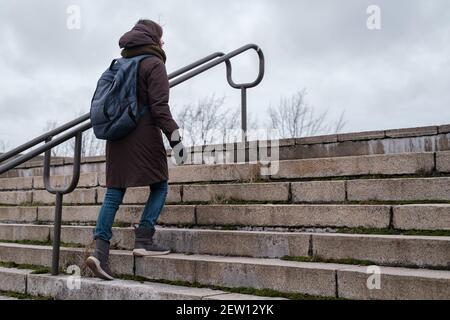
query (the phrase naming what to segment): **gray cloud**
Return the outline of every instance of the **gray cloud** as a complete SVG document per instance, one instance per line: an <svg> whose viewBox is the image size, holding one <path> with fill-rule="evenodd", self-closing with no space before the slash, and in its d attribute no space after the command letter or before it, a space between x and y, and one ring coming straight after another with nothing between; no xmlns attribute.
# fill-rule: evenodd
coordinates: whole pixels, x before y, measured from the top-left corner
<svg viewBox="0 0 450 320"><path fill-rule="evenodd" d="M166 50L169 58L167 68L172 71L214 51L229 51L249 42L257 43L263 48L267 59L267 73L263 84L249 92L249 113L264 123L267 106L276 104L281 96L289 95L302 88L307 88L309 101L319 112L329 108L331 117L337 117L345 108L347 119L346 131L355 131L450 123L450 93L448 89L450 82L450 3L445 0L424 1L416 0L350 0L342 1L326 0L310 1L290 0L272 1L268 0L228 1L224 2L200 0L192 1L114 1L64 0L20 1L4 0L0 9L0 58L2 62L0 105L1 122L0 139L9 140L13 146L38 135L48 119L54 119L61 123L70 120L80 111L88 112L90 100L98 77L112 59L119 55L118 38L140 18L145 17L161 21L165 27ZM228 87L225 78L225 68L222 66L172 90L172 104L175 109L210 94L225 95L230 106L239 108L239 92ZM257 71L255 55L251 53L233 60L236 81L252 81ZM372 4L380 5L382 12L382 31L369 31L366 27L366 8ZM71 3L81 7L82 30L71 31L66 28L67 8Z"/></svg>

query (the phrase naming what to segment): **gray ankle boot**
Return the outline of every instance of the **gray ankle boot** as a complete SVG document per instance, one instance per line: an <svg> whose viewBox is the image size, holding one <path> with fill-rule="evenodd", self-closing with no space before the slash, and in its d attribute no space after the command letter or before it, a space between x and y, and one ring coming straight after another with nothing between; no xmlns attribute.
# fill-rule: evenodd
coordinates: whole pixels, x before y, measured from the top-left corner
<svg viewBox="0 0 450 320"><path fill-rule="evenodd" d="M95 275L95 276L104 280L113 280L114 278L109 266L109 254L110 244L109 242L99 238L95 239L96 247L94 253L86 260L86 264Z"/></svg>
<svg viewBox="0 0 450 320"><path fill-rule="evenodd" d="M153 242L153 238L155 231L154 229L139 227L135 229L135 244L133 252L134 256L152 256L170 254L170 249L164 246L158 245Z"/></svg>

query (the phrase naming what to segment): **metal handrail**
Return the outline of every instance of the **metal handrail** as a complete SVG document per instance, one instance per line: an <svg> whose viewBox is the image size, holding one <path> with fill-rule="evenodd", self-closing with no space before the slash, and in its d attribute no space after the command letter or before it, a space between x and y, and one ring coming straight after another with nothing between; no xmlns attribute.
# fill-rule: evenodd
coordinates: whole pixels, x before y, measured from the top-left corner
<svg viewBox="0 0 450 320"><path fill-rule="evenodd" d="M75 189L78 184L80 175L81 159L82 133L92 128L92 123L82 123L90 119L90 112L59 127L39 136L28 142L10 151L0 155L0 174L12 169L21 164L35 157L40 154L45 153L44 162L44 170L43 177L46 190L51 193L56 195L55 208L55 215L53 245L52 260L52 275L59 275L60 237L61 233L62 215L63 195L70 193ZM249 44L227 54L221 52L217 52L203 58L168 75L169 80L177 78L168 83L171 88L176 86L222 63L226 63L226 72L228 84L233 88L241 90L241 114L242 140L246 143L247 125L247 100L246 89L255 87L262 81L265 71L265 61L263 52L256 44ZM75 137L75 144L72 180L67 187L57 188L52 187L50 183L50 171L51 149L73 138ZM250 83L236 84L232 78L232 67L230 59L252 49L257 52L259 60L259 71L256 80ZM27 150L45 141L45 144L13 159L5 163L1 163ZM54 139L55 136L64 132L64 134Z"/></svg>
<svg viewBox="0 0 450 320"><path fill-rule="evenodd" d="M26 143L10 151L0 155L0 163L19 154L20 153L33 147L40 143L73 127L90 119L90 112L61 126L41 135ZM213 59L224 55L223 53L217 52L195 62L172 73L168 75L169 80L174 78L212 60ZM44 152L47 149L37 149L39 153L34 152L18 157L9 164L13 166L9 169L4 169L2 164L0 167L0 174L27 161ZM64 139L61 143L73 138L78 130L68 139ZM85 131L92 127L88 127Z"/></svg>

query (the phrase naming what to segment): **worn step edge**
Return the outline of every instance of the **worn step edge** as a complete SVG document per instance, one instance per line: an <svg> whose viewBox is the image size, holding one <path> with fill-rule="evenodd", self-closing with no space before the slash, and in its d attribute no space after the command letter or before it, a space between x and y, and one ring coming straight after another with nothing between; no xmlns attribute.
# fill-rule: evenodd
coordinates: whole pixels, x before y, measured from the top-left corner
<svg viewBox="0 0 450 320"><path fill-rule="evenodd" d="M440 157L444 157L446 153L424 152L417 153L385 154L338 157L328 157L312 159L299 159L275 161L271 162L271 170L259 163L238 163L203 165L194 165L168 168L172 183L191 183L213 181L221 182L230 181L264 179L336 177L343 176L380 175L402 175L432 172L435 166L434 158L436 154ZM42 174L22 177L12 178L0 178L0 189L7 188L15 189L20 188L44 188ZM80 178L80 184L87 186L105 186L105 171L97 172L82 172ZM51 176L51 182L63 183L71 179L71 174L57 173Z"/></svg>
<svg viewBox="0 0 450 320"><path fill-rule="evenodd" d="M280 291L293 292L321 296L329 296L334 293L337 298L346 298L348 292L355 288L361 291L361 285L365 286L372 275L371 267L363 267L338 264L310 263L283 263L278 260L247 258L214 257L201 255L191 256L172 255L167 257L148 257L136 260L136 274L150 279L156 279L163 275L174 280L181 277L191 277L193 273L195 278L189 280L203 284L214 285L219 283L228 287L249 286L256 288L268 288ZM382 282L389 280L389 291L402 292L404 299L450 299L450 271L423 270L400 268L383 268L382 273ZM338 275L340 270L344 270L350 279L356 281L352 278L353 272L357 272L357 282L349 288L344 286L347 291L340 289ZM374 298L379 299L392 298L392 293L382 289ZM361 296L352 296L353 299L365 298L365 292L361 292ZM438 285L438 291L433 287Z"/></svg>
<svg viewBox="0 0 450 320"><path fill-rule="evenodd" d="M171 228L159 228L155 236L156 241L169 247L174 253L205 254L224 256L241 256L259 258L314 257L326 260L339 260L352 259L356 261L369 261L380 265L437 268L450 269L450 237L440 236L377 235L299 232L239 231ZM0 241L47 241L53 238L53 226L22 224L0 224ZM86 246L92 243L92 236L94 227L76 226L62 226L61 241L65 243L82 245ZM113 228L113 236L111 243L113 247L131 251L134 246L134 234L132 228Z"/></svg>
<svg viewBox="0 0 450 320"><path fill-rule="evenodd" d="M283 292L291 292L328 297L334 296L341 297L345 295L339 295L338 272L355 273L355 280L350 273L350 279L355 282L355 290L359 290L363 280L365 286L370 275L369 268L338 264L296 262L271 259L222 257L202 255L195 255L189 256L177 254L172 254L168 256L140 258L136 259L136 273L132 265L127 271L120 274L132 274L154 280L184 281L206 285L219 285L227 287L251 287L257 289L271 289ZM450 298L450 271L440 271L399 268L384 268L384 274L390 282L390 286L400 292L408 299L418 298L423 299ZM50 265L51 247L28 246L11 244L1 244L0 252L7 247L11 250L9 259L15 260L28 254L20 254L20 250L35 251L39 258L34 260L40 265ZM132 255L112 251L111 256L112 266L124 262L124 259L133 259ZM62 254L72 253L72 260L66 255L65 262L74 263L76 254L80 257L82 250L62 248ZM391 297L389 292L380 291L375 298ZM365 269L365 278L361 280L361 273ZM433 290L435 284L439 285L439 291ZM364 291L359 298L365 298ZM42 259L42 255L46 255L46 259ZM344 289L351 291L353 287Z"/></svg>
<svg viewBox="0 0 450 320"><path fill-rule="evenodd" d="M110 282L92 278L86 278L82 277L78 278L68 275L52 276L45 274L32 274L32 270L20 270L16 269L0 268L0 291L8 291L28 294L32 296L44 296L51 297L58 300L168 300L273 300L278 300L282 298L274 298L233 293L205 288L195 288L148 282L142 282L127 280L115 280Z"/></svg>
<svg viewBox="0 0 450 320"><path fill-rule="evenodd" d="M329 227L347 227L351 228L358 227L381 229L391 227L400 230L450 230L450 204L441 204L431 203L429 204L389 205L335 204L289 204L205 205L167 205L159 219L158 224L171 226L227 226L258 227L283 227L287 228L316 227L324 228ZM0 221L6 223L48 223L54 221L54 206L0 206ZM95 223L101 206L97 205L91 206L83 205L79 206L63 206L63 223ZM116 222L130 224L139 222L144 205L121 205L116 218ZM339 213L347 218L343 221ZM377 212L376 216L370 212Z"/></svg>
<svg viewBox="0 0 450 320"><path fill-rule="evenodd" d="M436 177L432 178L373 179L347 180L332 180L297 182L234 183L230 184L207 184L185 185L172 185L169 189L167 203L172 204L213 203L219 204L229 201L240 203L250 202L275 203L336 203L374 201L381 202L450 201L450 195L447 191L450 184L450 177ZM32 191L10 191L0 192L0 205L19 205L24 203L47 204L54 204L55 197L44 190L36 190ZM63 204L102 204L107 188L96 187L91 189L77 189L63 199ZM147 186L130 190L125 196L122 204L145 204L150 192Z"/></svg>
<svg viewBox="0 0 450 320"><path fill-rule="evenodd" d="M381 267L373 266L368 268L359 267L348 269L343 269L337 270L337 285L340 298L364 300L450 300L450 271L441 271L435 270Z"/></svg>
<svg viewBox="0 0 450 320"><path fill-rule="evenodd" d="M14 301L19 300L19 299L7 296L1 296L0 294L0 301Z"/></svg>

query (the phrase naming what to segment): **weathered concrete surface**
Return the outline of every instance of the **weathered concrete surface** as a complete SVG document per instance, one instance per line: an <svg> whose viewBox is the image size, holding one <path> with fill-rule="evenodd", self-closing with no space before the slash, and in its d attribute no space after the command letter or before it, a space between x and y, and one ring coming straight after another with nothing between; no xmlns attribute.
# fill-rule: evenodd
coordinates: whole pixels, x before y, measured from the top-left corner
<svg viewBox="0 0 450 320"><path fill-rule="evenodd" d="M436 155L436 169L438 172L445 173L449 173L450 171L450 152L438 152Z"/></svg>
<svg viewBox="0 0 450 320"><path fill-rule="evenodd" d="M183 202L204 202L221 203L225 201L289 201L289 183L255 183L253 184L239 184L195 185L187 185L183 186Z"/></svg>
<svg viewBox="0 0 450 320"><path fill-rule="evenodd" d="M450 237L396 236L349 234L270 232L224 231L214 230L166 228L158 228L154 239L159 243L170 247L173 252L230 256L241 256L261 258L280 258L286 256L308 256L310 247L313 255L321 258L338 260L345 259L367 260L378 264L394 266L409 266L450 268ZM53 226L15 225L0 225L0 240L35 240L44 241L49 238L53 239ZM92 241L94 227L72 226L63 226L61 236L62 242L85 245L89 245ZM134 233L132 228L114 228L111 242L112 248L130 250L134 249Z"/></svg>
<svg viewBox="0 0 450 320"><path fill-rule="evenodd" d="M434 153L417 153L409 154L359 156L330 158L291 160L278 162L279 172L271 178L306 178L367 175L390 175L411 174L431 172L434 167ZM224 165L202 165L180 166L170 168L170 183L178 183L233 181L254 181L261 178L259 164L226 164ZM14 189L31 189L33 185L33 177L28 178L22 178L0 179L0 190ZM105 186L105 173L81 173L78 187L82 188L86 187ZM72 176L51 176L51 185L58 187L69 185ZM34 181L34 189L44 189L43 176L35 176Z"/></svg>
<svg viewBox="0 0 450 320"><path fill-rule="evenodd" d="M96 204L96 189L76 189L71 193L63 196L63 203L68 204ZM52 194L45 190L33 190L33 203L40 204L45 204L49 205L55 203L56 195Z"/></svg>
<svg viewBox="0 0 450 320"><path fill-rule="evenodd" d="M49 228L48 226L16 224L0 224L0 240L15 241L27 240L46 241L49 239Z"/></svg>
<svg viewBox="0 0 450 320"><path fill-rule="evenodd" d="M351 259L371 261L378 264L394 266L409 266L450 268L450 237L436 237L402 236L368 235L344 234L335 235L331 234L313 234L313 254L315 256L327 259Z"/></svg>
<svg viewBox="0 0 450 320"><path fill-rule="evenodd" d="M52 248L48 246L23 245L11 243L0 243L0 261L14 262L18 264L28 264L51 267ZM133 257L131 252L123 251L116 251L112 250L110 255L111 269L113 273L120 274L133 274ZM72 265L78 265L80 268L84 266L84 260L88 257L88 253L85 249L71 248L61 248L60 257L60 267L66 267Z"/></svg>
<svg viewBox="0 0 450 320"><path fill-rule="evenodd" d="M5 291L19 293L25 293L27 288L26 283L27 275L31 272L26 270L21 270L13 268L6 268L0 267L0 291Z"/></svg>
<svg viewBox="0 0 450 320"><path fill-rule="evenodd" d="M195 206L177 205L166 205L163 210L158 220L158 224L169 225L191 225L195 224ZM139 223L142 214L145 206L122 205L119 209L116 218L116 222L133 223Z"/></svg>
<svg viewBox="0 0 450 320"><path fill-rule="evenodd" d="M148 282L141 282L121 280L117 279L113 281L104 281L94 278L88 278L84 277L80 279L79 288L69 275L52 276L45 274L29 274L28 270L25 275L27 283L26 293L33 296L46 296L58 300L167 300L280 300L280 298L259 297L257 296L228 293L220 290L216 290L205 288L194 288L163 284ZM18 277L22 275L20 270L11 269L7 269L6 272ZM3 272L0 268L0 277Z"/></svg>
<svg viewBox="0 0 450 320"><path fill-rule="evenodd" d="M138 187L136 188L128 188L126 192L123 200L123 204L145 204L149 198L150 192L150 187ZM177 185L170 185L169 188L166 203L177 203L181 202L181 186ZM107 188L97 188L97 203L103 203Z"/></svg>
<svg viewBox="0 0 450 320"><path fill-rule="evenodd" d="M240 256L268 258L280 258L284 256L304 256L308 254L310 234L292 233L262 232L230 231L178 229L159 229L155 235L158 242L167 245L175 252L229 256Z"/></svg>
<svg viewBox="0 0 450 320"><path fill-rule="evenodd" d="M206 297L210 297L227 294L225 292L217 290L176 286L148 282L142 283L131 281L118 280L110 281L104 281L93 278L82 278L79 289L73 290L69 290L68 283L72 283L68 276L60 276L56 277L47 275L33 275L28 275L28 294L35 295L44 295L53 297L58 300L200 300Z"/></svg>
<svg viewBox="0 0 450 320"><path fill-rule="evenodd" d="M43 162L36 162L31 165L23 166L19 166L4 173L0 175L0 178L32 177L43 177ZM73 158L65 160L66 163L62 165L61 164L50 167L50 176L71 176L73 173ZM80 170L81 174L85 173L96 172L105 172L106 167L103 159L103 162L89 162L81 163Z"/></svg>
<svg viewBox="0 0 450 320"><path fill-rule="evenodd" d="M207 165L185 166L171 167L169 173L171 183L180 183L203 182L234 181L253 181L259 178L259 165L255 164L227 164L223 165Z"/></svg>
<svg viewBox="0 0 450 320"><path fill-rule="evenodd" d="M182 205L178 206L167 205L164 208L157 223L171 225L190 225L195 224L195 207ZM63 222L68 222L95 223L101 208L101 206L64 206L62 216ZM121 205L116 216L115 222L122 223L139 223L144 207L143 205ZM42 207L38 207L38 220L44 222L50 222L54 221L54 207Z"/></svg>
<svg viewBox="0 0 450 320"><path fill-rule="evenodd" d="M361 141L345 141L334 143L323 143L307 145L300 145L280 147L280 160L308 159L313 158L341 157L346 156L355 156L381 154L390 154L411 153L428 152L445 151L450 150L450 134L446 133L432 136L420 136L416 137L376 139Z"/></svg>
<svg viewBox="0 0 450 320"><path fill-rule="evenodd" d="M61 232L61 241L67 243L79 244L84 245L90 245L93 240L93 235L94 227L84 226L63 226ZM113 237L110 241L112 250L114 248L130 250L134 249L134 233L132 228L113 228ZM50 236L53 241L53 227L51 227Z"/></svg>
<svg viewBox="0 0 450 320"><path fill-rule="evenodd" d="M395 130L364 132L359 132L318 137L309 137L297 139L285 139L280 141L280 160L334 157L381 154L395 154L402 153L446 151L450 150L450 125L428 127L410 128ZM0 175L0 177L29 177L33 175L42 175L42 161L31 161L17 168ZM105 172L104 156L84 158L81 167L81 172ZM71 175L73 159L59 159L54 163L59 165L51 167L51 175ZM216 150L214 155L216 159L232 159L230 152L224 151L224 145L208 146ZM206 148L206 146L198 146L188 149L190 153L195 151L195 154ZM255 150L254 142L246 144Z"/></svg>
<svg viewBox="0 0 450 320"><path fill-rule="evenodd" d="M280 258L284 256L307 256L310 242L310 235L301 233L255 232L189 229L167 228L158 228L154 238L156 242L170 247L173 252L203 254L221 255L226 256L238 256ZM92 240L94 227L72 226L63 226L61 234L61 241L68 243L72 243L86 245L90 244ZM134 233L132 228L114 228L111 243L112 247L128 250L134 249ZM46 227L52 239L53 239L53 227ZM9 240L9 238L3 238Z"/></svg>
<svg viewBox="0 0 450 320"><path fill-rule="evenodd" d="M376 179L370 180L357 180L347 181L347 188L348 200L353 201L368 201L372 200L381 201L428 201L432 200L441 201L446 201L450 200L450 178L422 178L420 179L388 179L380 180Z"/></svg>
<svg viewBox="0 0 450 320"><path fill-rule="evenodd" d="M0 207L0 222L33 222L37 220L37 207L19 207L15 206L13 207Z"/></svg>
<svg viewBox="0 0 450 320"><path fill-rule="evenodd" d="M62 222L96 222L97 218L100 208L99 206L81 206L63 206L62 211ZM55 208L52 206L40 206L37 208L38 212L38 221L43 222L54 222Z"/></svg>
<svg viewBox="0 0 450 320"><path fill-rule="evenodd" d="M444 204L427 204L423 205L417 204L419 205L414 205L394 206L393 211L394 212L393 219L393 226L397 229L407 230L411 229L420 230L450 230L450 205Z"/></svg>
<svg viewBox="0 0 450 320"><path fill-rule="evenodd" d="M224 231L214 230L165 228L158 228L155 237L156 241L171 248L173 252L230 256L241 256L263 258L280 258L286 256L308 256L311 247L313 255L320 258L337 260L346 259L364 260L384 265L397 266L416 266L426 268L450 268L450 237L444 237L343 234L273 232ZM8 224L0 226L0 240L10 241L25 240L32 240L45 241L53 238L53 226L43 226ZM92 241L94 227L80 226L62 226L61 241L68 243L89 245ZM134 249L134 233L132 228L114 228L111 243L112 247L128 250Z"/></svg>
<svg viewBox="0 0 450 320"><path fill-rule="evenodd" d="M1 191L12 190L25 190L32 189L33 185L33 177L21 177L17 178L1 178L0 181L0 189Z"/></svg>
<svg viewBox="0 0 450 320"><path fill-rule="evenodd" d="M292 194L292 199L294 203L319 203L340 202L344 202L346 199L346 181L311 181L309 182L296 182L291 184Z"/></svg>
<svg viewBox="0 0 450 320"><path fill-rule="evenodd" d="M44 163L44 159L38 159L36 158L35 160L31 159L32 160L28 161L21 165L23 167L27 168L38 167L42 167ZM64 164L64 158L52 158L54 159L50 159L50 166L60 166Z"/></svg>
<svg viewBox="0 0 450 320"><path fill-rule="evenodd" d="M169 205L165 206L158 220L158 224L169 225L194 225L196 222L195 210L195 206L179 205Z"/></svg>
<svg viewBox="0 0 450 320"><path fill-rule="evenodd" d="M431 173L434 168L434 153L419 153L417 154L377 155L358 157L345 157L317 159L309 159L285 161L279 162L279 172L273 178L282 178L286 179L301 178L335 177L344 176L377 175L395 175L425 173Z"/></svg>
<svg viewBox="0 0 450 320"><path fill-rule="evenodd" d="M350 299L357 299L361 300L366 299L389 300L450 300L450 271L441 271L414 269L382 267L379 269L381 273L380 282L381 286L380 290L374 289L370 290L367 285L369 280L369 284L375 284L369 277L374 276L374 270L368 270L365 266L348 270L338 270L338 293L339 297Z"/></svg>
<svg viewBox="0 0 450 320"><path fill-rule="evenodd" d="M439 126L438 130L440 134L441 133L450 133L450 125L446 124L448 125L443 125Z"/></svg>
<svg viewBox="0 0 450 320"><path fill-rule="evenodd" d="M26 203L30 203L32 199L32 192L30 191L3 191L5 192L0 192L0 205L18 205Z"/></svg>
<svg viewBox="0 0 450 320"><path fill-rule="evenodd" d="M379 139L384 139L386 136L385 131L368 131L364 132L350 133L342 134L338 134L338 142L349 141L372 140Z"/></svg>
<svg viewBox="0 0 450 320"><path fill-rule="evenodd" d="M98 182L97 173L93 172L94 173L81 173L80 175L79 182L77 186L79 188L85 188L98 186ZM64 187L70 184L72 179L72 175L66 175L62 176L50 176L50 185L54 187ZM42 176L34 177L34 189L45 189L43 178Z"/></svg>
<svg viewBox="0 0 450 320"><path fill-rule="evenodd" d="M0 294L0 301L14 301L19 300L19 299L11 297L5 296L1 296Z"/></svg>
<svg viewBox="0 0 450 320"><path fill-rule="evenodd" d="M407 137L427 136L428 135L437 135L438 133L438 127L436 126L428 126L430 127L411 128L407 128L388 130L386 132L386 137L392 138Z"/></svg>
<svg viewBox="0 0 450 320"><path fill-rule="evenodd" d="M162 257L155 257L137 258L136 263L136 274L151 279L185 280L202 284L232 287L250 287L259 289L263 288L286 292L293 292L313 295L330 296L335 296L335 270L338 265L313 263L303 263L269 259L199 256L195 255L191 256L173 254Z"/></svg>
<svg viewBox="0 0 450 320"><path fill-rule="evenodd" d="M295 144L298 145L306 145L317 144L334 143L338 141L338 137L335 133L331 135L327 135L317 136L306 137L295 139Z"/></svg>
<svg viewBox="0 0 450 320"><path fill-rule="evenodd" d="M389 226L390 212L390 206L368 206L322 205L226 205L222 206L197 206L197 223L200 225L226 225L249 226L269 226L292 227L326 227L330 226L339 227L387 228Z"/></svg>

